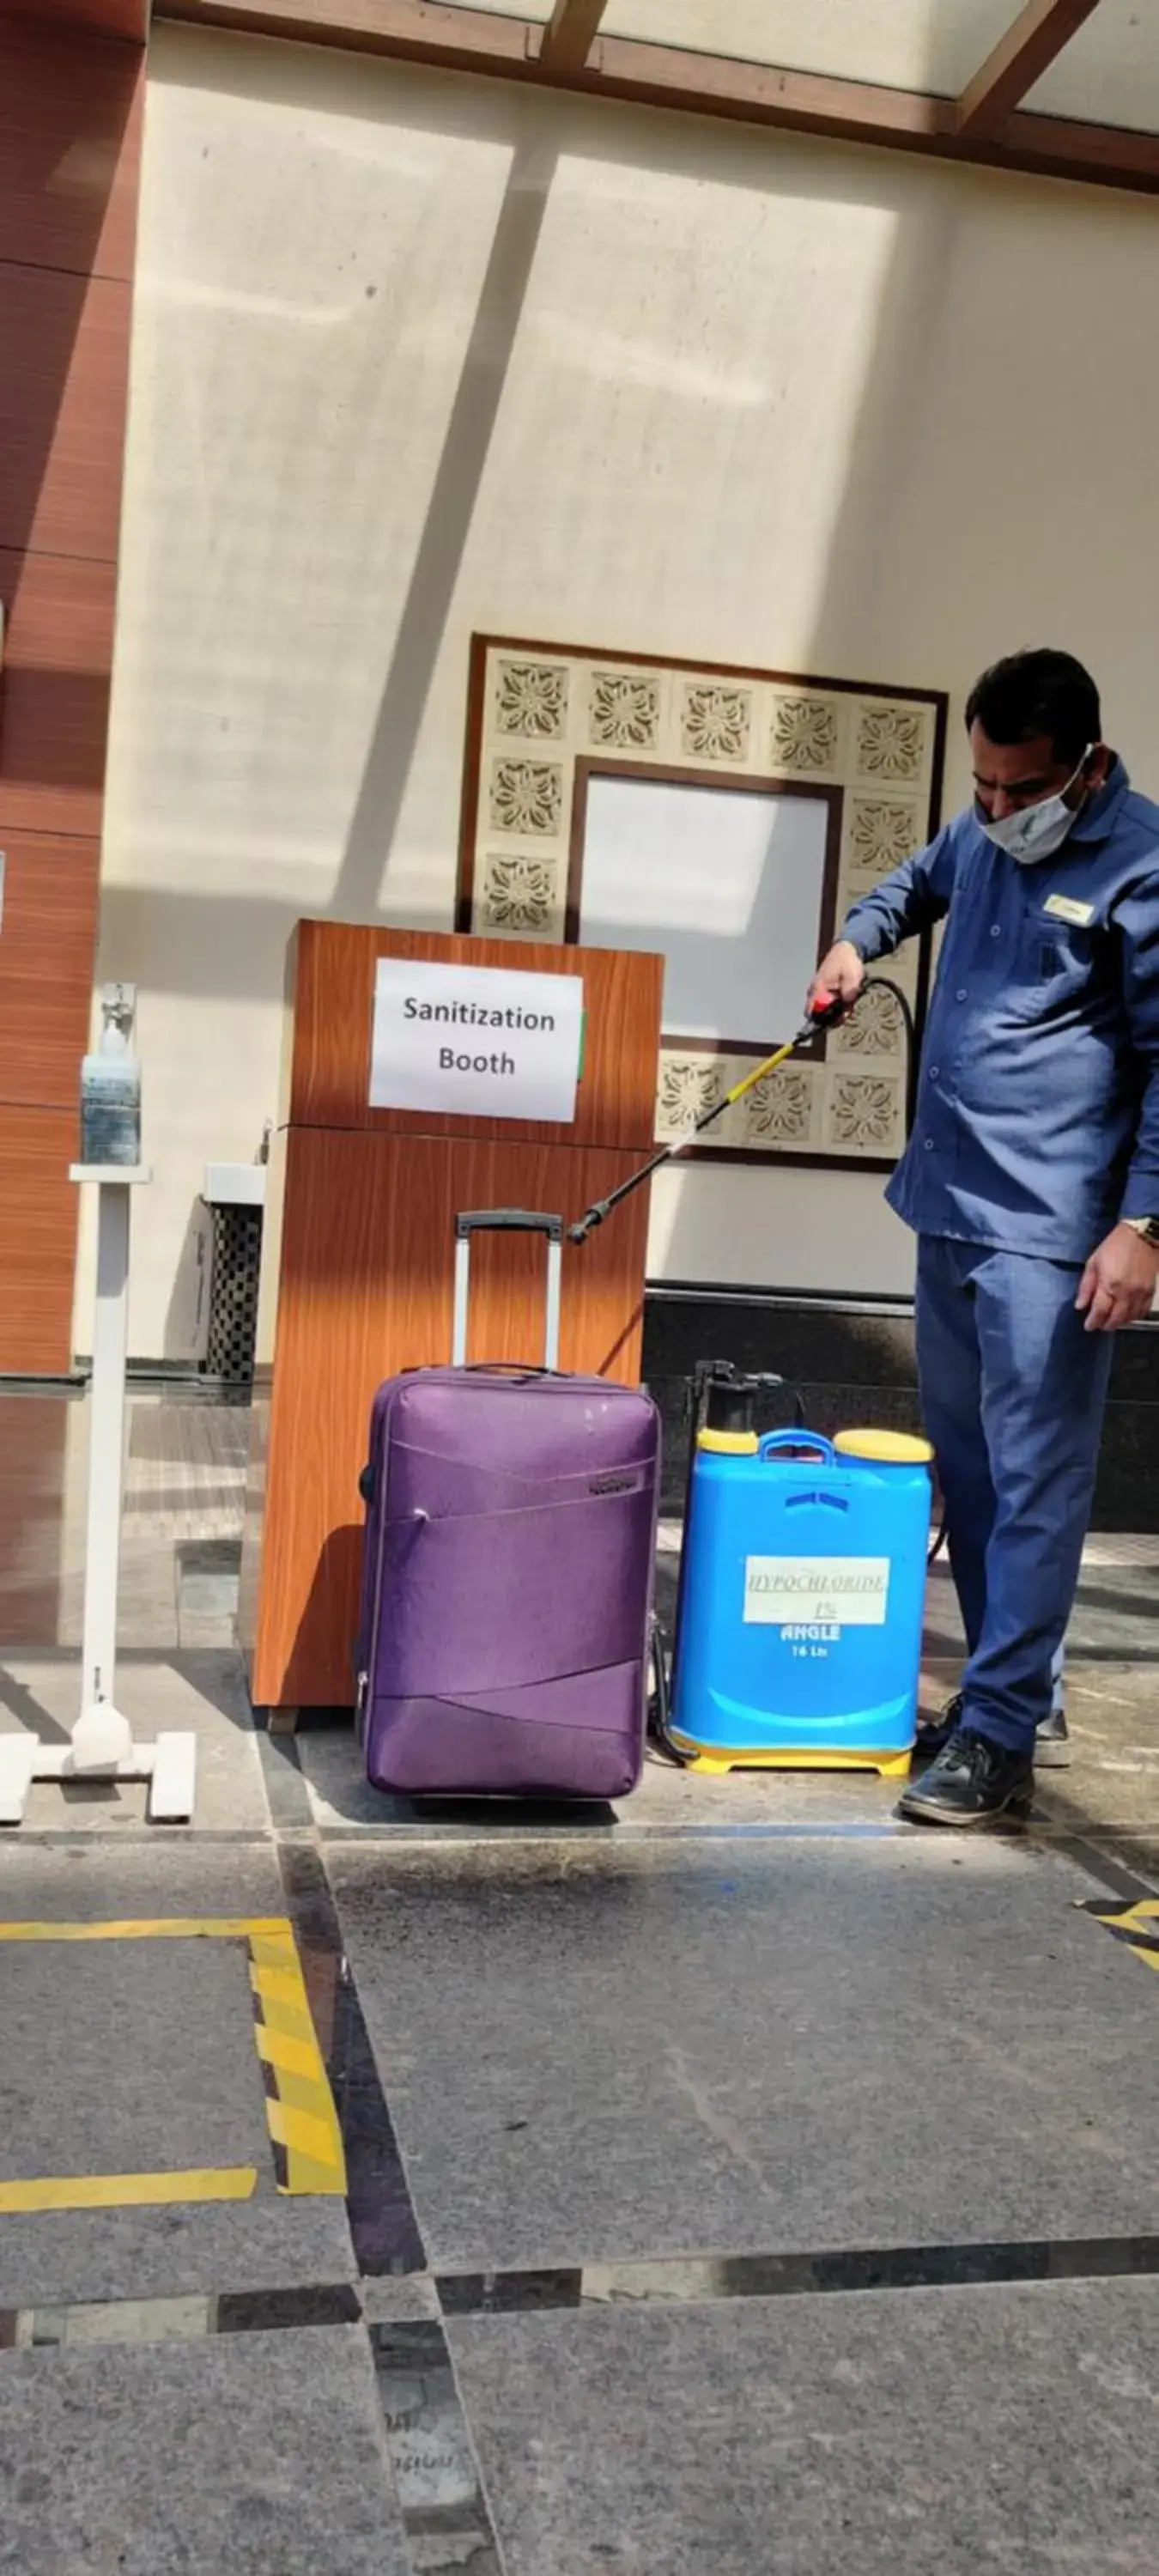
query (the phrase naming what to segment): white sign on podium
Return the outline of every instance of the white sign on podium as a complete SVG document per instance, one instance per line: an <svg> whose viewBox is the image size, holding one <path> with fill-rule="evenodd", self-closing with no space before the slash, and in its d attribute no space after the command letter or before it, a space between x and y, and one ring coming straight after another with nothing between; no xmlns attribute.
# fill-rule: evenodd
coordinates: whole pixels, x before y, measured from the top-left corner
<svg viewBox="0 0 1159 2576"><path fill-rule="evenodd" d="M382 958L377 965L369 1098L370 1107L567 1124L574 1122L583 1030L583 983L579 977Z"/></svg>

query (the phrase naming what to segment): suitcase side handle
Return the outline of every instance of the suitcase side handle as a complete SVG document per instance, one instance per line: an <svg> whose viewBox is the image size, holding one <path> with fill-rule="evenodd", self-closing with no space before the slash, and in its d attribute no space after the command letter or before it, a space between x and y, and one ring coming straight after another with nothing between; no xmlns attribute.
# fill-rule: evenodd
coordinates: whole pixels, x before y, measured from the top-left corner
<svg viewBox="0 0 1159 2576"><path fill-rule="evenodd" d="M545 1235L547 1244L546 1306L543 1367L551 1374L559 1367L563 1222L562 1216L509 1208L457 1213L455 1220L455 1253L452 1366L463 1368L467 1360L471 1238L476 1232L529 1233Z"/></svg>

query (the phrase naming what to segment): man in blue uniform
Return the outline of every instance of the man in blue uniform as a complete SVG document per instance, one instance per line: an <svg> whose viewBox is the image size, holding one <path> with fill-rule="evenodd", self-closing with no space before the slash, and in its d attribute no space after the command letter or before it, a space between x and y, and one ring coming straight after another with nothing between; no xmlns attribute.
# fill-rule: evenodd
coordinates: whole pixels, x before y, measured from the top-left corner
<svg viewBox="0 0 1159 2576"><path fill-rule="evenodd" d="M902 1799L902 1812L924 1821L980 1826L1029 1804L1037 1728L1051 1725L1055 1682L1089 1520L1113 1332L1148 1313L1159 1273L1159 807L1133 791L1121 760L1102 743L1099 696L1091 676L1069 654L1041 649L1011 656L982 675L966 706L976 802L854 908L818 972L810 997L854 1004L870 964L943 917L946 925L924 1043L915 1127L886 1197L918 1236L916 1327L920 1388L946 1505L950 1555L969 1655L948 1741Z"/></svg>

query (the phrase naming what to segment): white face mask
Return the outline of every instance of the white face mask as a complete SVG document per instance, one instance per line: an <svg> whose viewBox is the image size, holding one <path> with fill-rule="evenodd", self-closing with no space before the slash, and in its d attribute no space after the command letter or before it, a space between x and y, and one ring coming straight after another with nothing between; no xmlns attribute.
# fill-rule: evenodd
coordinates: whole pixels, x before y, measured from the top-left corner
<svg viewBox="0 0 1159 2576"><path fill-rule="evenodd" d="M1088 745L1063 791L996 821L977 818L985 837L1021 865L1032 865L1055 853L1061 846L1078 819L1081 809L1068 805L1066 798L1080 775L1093 747Z"/></svg>

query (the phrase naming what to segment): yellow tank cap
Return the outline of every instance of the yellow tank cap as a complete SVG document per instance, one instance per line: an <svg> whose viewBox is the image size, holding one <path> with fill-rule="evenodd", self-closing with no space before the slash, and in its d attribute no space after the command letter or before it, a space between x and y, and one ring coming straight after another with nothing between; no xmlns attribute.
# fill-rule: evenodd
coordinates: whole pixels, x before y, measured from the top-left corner
<svg viewBox="0 0 1159 2576"><path fill-rule="evenodd" d="M703 1427L697 1435L697 1448L721 1454L742 1455L756 1455L759 1447L758 1437L755 1432L731 1432Z"/></svg>
<svg viewBox="0 0 1159 2576"><path fill-rule="evenodd" d="M834 1440L834 1448L840 1454L880 1463L929 1464L933 1458L933 1448L924 1439L883 1428L851 1429L838 1433Z"/></svg>

